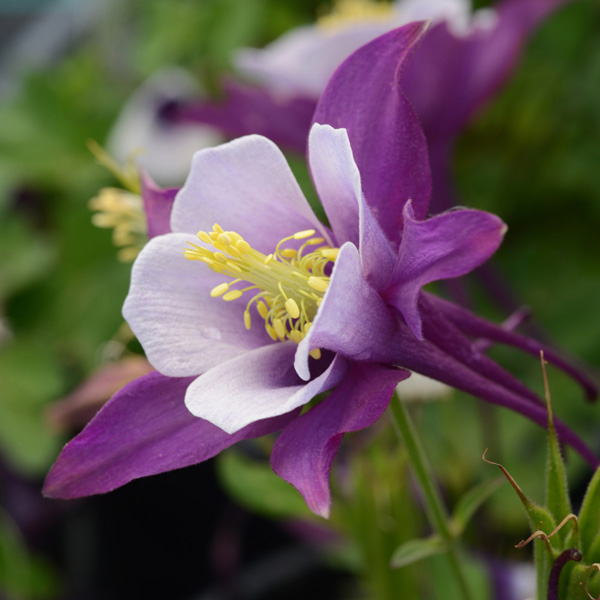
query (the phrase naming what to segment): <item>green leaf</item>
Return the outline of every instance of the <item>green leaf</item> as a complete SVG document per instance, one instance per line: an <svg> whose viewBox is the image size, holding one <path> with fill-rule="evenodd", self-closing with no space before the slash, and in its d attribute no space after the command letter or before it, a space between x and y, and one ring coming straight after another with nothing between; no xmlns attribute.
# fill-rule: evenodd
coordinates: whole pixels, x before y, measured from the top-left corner
<svg viewBox="0 0 600 600"><path fill-rule="evenodd" d="M59 437L46 426L43 416L43 410L48 402L58 398L63 388L62 377L60 367L51 349L28 338L21 338L0 352L0 441L0 449L4 455L19 471L34 475L43 473L57 454L60 444Z"/></svg>
<svg viewBox="0 0 600 600"><path fill-rule="evenodd" d="M452 530L457 537L461 535L474 514L479 508L504 482L503 477L498 478L486 481L476 486L463 495L457 504L452 519Z"/></svg>
<svg viewBox="0 0 600 600"><path fill-rule="evenodd" d="M425 538L414 539L400 545L394 552L390 561L391 568L397 569L414 563L429 557L446 552L446 545L440 535L435 535Z"/></svg>
<svg viewBox="0 0 600 600"><path fill-rule="evenodd" d="M587 562L596 562L600 557L594 557L588 556L595 539L600 535L600 467L596 471L587 489L579 514L579 532L581 544L581 550Z"/></svg>
<svg viewBox="0 0 600 600"><path fill-rule="evenodd" d="M250 510L274 518L313 517L299 493L289 484L275 474L267 462L262 463L248 458L235 450L230 450L220 455L217 462L219 476L222 484L235 500Z"/></svg>
<svg viewBox="0 0 600 600"><path fill-rule="evenodd" d="M545 505L558 523L572 512L568 489L568 485L563 457L556 433L554 425L550 394L543 353L541 357L548 417L548 443ZM562 542L570 532L570 528L563 528L556 535Z"/></svg>

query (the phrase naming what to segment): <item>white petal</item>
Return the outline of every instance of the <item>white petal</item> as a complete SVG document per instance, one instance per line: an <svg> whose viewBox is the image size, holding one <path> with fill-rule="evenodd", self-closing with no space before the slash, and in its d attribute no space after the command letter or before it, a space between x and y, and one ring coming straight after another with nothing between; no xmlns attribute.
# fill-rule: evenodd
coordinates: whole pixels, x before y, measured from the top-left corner
<svg viewBox="0 0 600 600"><path fill-rule="evenodd" d="M271 341L261 327L253 327L249 332L244 328L243 315L246 305L244 300L228 302L210 296L211 289L228 278L213 272L200 262L187 260L183 254L188 240L193 241L195 237L188 234L168 234L152 239L141 252L133 266L130 290L123 308L123 315L140 341L151 364L162 374L175 377L197 375L216 365Z"/></svg>
<svg viewBox="0 0 600 600"><path fill-rule="evenodd" d="M304 382L296 375L293 364L297 345L291 341L274 343L217 366L196 379L187 389L185 401L188 408L194 415L210 422L231 434L256 421L284 414L307 403L317 394L330 388L337 384L345 372L346 364L343 359L335 359L323 373L308 383Z"/></svg>
<svg viewBox="0 0 600 600"><path fill-rule="evenodd" d="M210 230L215 222L226 230L235 231L244 237L250 245L266 253L271 253L280 239L306 229L315 229L328 237L303 195L283 155L276 145L262 136L250 135L214 148L203 150L195 154L187 181L176 197L171 217L172 231L196 233L200 230Z"/></svg>

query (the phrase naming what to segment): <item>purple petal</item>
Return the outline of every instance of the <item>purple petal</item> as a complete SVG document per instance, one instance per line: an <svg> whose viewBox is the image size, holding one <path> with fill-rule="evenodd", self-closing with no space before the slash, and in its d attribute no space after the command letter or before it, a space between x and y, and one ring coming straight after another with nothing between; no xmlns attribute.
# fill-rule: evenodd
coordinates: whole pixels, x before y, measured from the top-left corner
<svg viewBox="0 0 600 600"><path fill-rule="evenodd" d="M171 216L172 231L195 233L199 230L210 230L216 222L226 230L234 230L244 237L251 246L267 254L273 251L276 245L282 238L303 230L314 229L329 239L328 234L315 216L298 185L281 151L270 141L263 137L254 135L238 139L215 148L201 150L194 155L190 174L185 184L176 197Z"/></svg>
<svg viewBox="0 0 600 600"><path fill-rule="evenodd" d="M366 428L378 419L384 412L398 382L410 376L409 371L373 364L356 362L351 364L347 375L331 395L285 428L276 440L271 457L271 464L275 472L298 489L313 512L327 518L331 502L329 483L331 466L344 434Z"/></svg>
<svg viewBox="0 0 600 600"><path fill-rule="evenodd" d="M346 130L342 129L334 129L327 125L314 124L309 137L309 162L315 186L331 225L338 246L349 241L359 248L365 275L370 283L378 290L388 281L395 262L395 254L362 194L360 175L353 156Z"/></svg>
<svg viewBox="0 0 600 600"><path fill-rule="evenodd" d="M422 221L415 220L411 204L407 203L404 210L404 231L395 268L390 283L384 293L385 300L400 311L409 327L418 338L422 340L421 319L418 309L418 301L421 288L426 284L434 281L456 277L466 274L489 258L499 246L507 227L497 216L485 212L473 210L456 210Z"/></svg>
<svg viewBox="0 0 600 600"><path fill-rule="evenodd" d="M224 81L225 95L221 101L198 100L173 107L170 116L175 122L192 125L202 123L214 126L230 137L234 138L250 134L258 134L267 137L278 145L300 153L305 151L308 133L316 105L316 99L311 97L297 96L286 98L279 98L266 90L231 80Z"/></svg>
<svg viewBox="0 0 600 600"><path fill-rule="evenodd" d="M140 341L150 363L164 375L179 377L198 375L215 366L243 353L271 342L263 328L245 329L243 317L245 304L236 302L225 302L220 298L210 298L210 290L225 279L199 262L187 260L182 254L189 240L194 238L188 234L169 234L151 239L135 261L132 272L130 289L123 308L123 315Z"/></svg>
<svg viewBox="0 0 600 600"><path fill-rule="evenodd" d="M509 0L500 4L496 11L495 20L491 26L474 26L465 36L456 36L444 22L436 25L427 33L423 42L417 49L402 79L402 87L416 110L428 139L448 138L458 134L482 103L492 96L506 80L514 68L523 47L532 31L545 16L562 4L566 0Z"/></svg>
<svg viewBox="0 0 600 600"><path fill-rule="evenodd" d="M430 194L430 175L425 138L412 108L400 90L398 82L406 63L424 32L426 25L422 23L412 23L382 36L359 49L344 62L333 75L319 102L314 117L314 122L347 129L355 160L361 174L363 190L367 201L388 238L394 243L400 240L402 222L402 207L411 198L418 218L425 218Z"/></svg>
<svg viewBox="0 0 600 600"><path fill-rule="evenodd" d="M366 280L362 272L361 261L356 247L348 242L342 246L333 270L330 284L308 334L299 345L295 361L295 369L302 379L308 380L310 376L308 361L309 351L319 348L330 350L352 359L364 361L377 360L378 356L385 354L395 330L395 319L390 309L385 305L380 296Z"/></svg>
<svg viewBox="0 0 600 600"><path fill-rule="evenodd" d="M254 422L287 413L309 402L314 396L335 386L345 373L346 367L344 360L336 359L318 376L307 383L299 378L293 366L297 346L293 341L275 342L219 365L197 378L188 388L185 399L186 405L191 413L208 421L231 434Z"/></svg>
<svg viewBox="0 0 600 600"><path fill-rule="evenodd" d="M171 232L170 223L170 216L173 203L179 188L171 188L165 189L159 188L148 174L142 170L140 174L141 186L141 193L147 220L148 234L149 238Z"/></svg>
<svg viewBox="0 0 600 600"><path fill-rule="evenodd" d="M257 437L279 430L294 418L297 412L253 424L234 435L227 434L207 421L193 417L184 405L184 393L192 378L167 378L155 372L130 383L113 397L84 430L64 448L46 479L44 492L47 496L66 499L107 492L119 487L134 479L175 469L202 462L240 440Z"/></svg>

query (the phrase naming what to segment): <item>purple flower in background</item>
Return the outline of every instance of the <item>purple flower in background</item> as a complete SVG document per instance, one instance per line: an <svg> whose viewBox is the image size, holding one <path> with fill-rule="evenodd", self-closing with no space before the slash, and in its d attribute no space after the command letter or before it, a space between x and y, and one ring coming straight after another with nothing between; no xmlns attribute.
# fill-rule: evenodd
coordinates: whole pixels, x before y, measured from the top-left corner
<svg viewBox="0 0 600 600"><path fill-rule="evenodd" d="M402 86L417 111L430 146L433 183L433 210L438 211L448 207L450 190L448 172L452 142L480 106L494 94L509 77L530 34L543 19L568 0L505 0L493 8L472 12L469 0L399 0L390 4L381 4L363 0L340 0L335 11L316 24L295 29L262 49L243 49L234 56L234 63L240 73L256 81L256 87L231 79L224 81L225 95L223 102L199 101L172 106L170 117L175 121L212 124L231 137L254 133L265 135L280 145L303 153L315 106L329 79L339 65L360 46L394 28L408 22L429 19L432 24L406 71Z"/></svg>

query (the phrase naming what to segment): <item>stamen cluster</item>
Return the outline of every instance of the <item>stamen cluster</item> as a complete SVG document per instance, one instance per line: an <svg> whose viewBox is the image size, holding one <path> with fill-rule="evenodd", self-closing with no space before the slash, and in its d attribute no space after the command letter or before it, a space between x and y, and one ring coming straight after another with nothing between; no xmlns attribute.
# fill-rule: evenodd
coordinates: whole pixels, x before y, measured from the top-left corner
<svg viewBox="0 0 600 600"><path fill-rule="evenodd" d="M141 195L116 188L102 188L98 195L91 199L89 203L90 210L97 211L92 218L92 222L96 227L113 229L113 243L121 249L118 255L119 260L126 262L134 260L148 239L147 226Z"/></svg>
<svg viewBox="0 0 600 600"><path fill-rule="evenodd" d="M328 266L336 260L339 250L324 244L324 237L315 237L315 230L300 231L279 241L273 253L266 255L254 249L236 232L224 230L216 223L211 232L199 231L197 236L204 244L212 246L213 250L189 242L192 248L184 251L186 259L201 261L214 271L232 277L233 281L221 283L210 292L212 297L221 297L225 302L239 299L245 292L255 291L244 312L244 322L247 329L251 326L250 308L255 305L257 313L264 319L266 332L275 341L289 339L299 344L307 334L329 284ZM306 240L298 249L281 247L286 243L295 240ZM310 352L317 359L320 355L320 350ZM253 285L246 287L239 287L244 281Z"/></svg>

